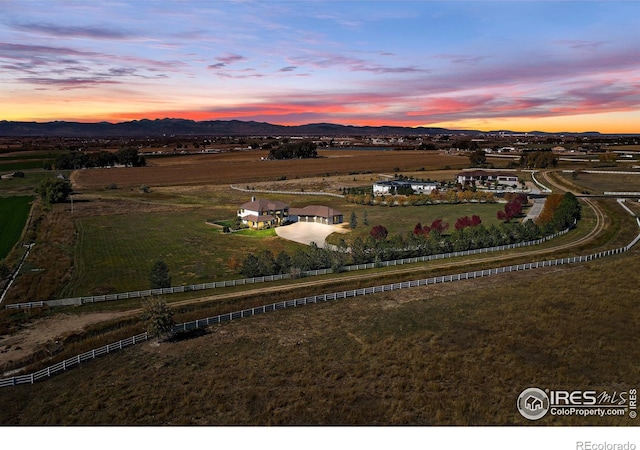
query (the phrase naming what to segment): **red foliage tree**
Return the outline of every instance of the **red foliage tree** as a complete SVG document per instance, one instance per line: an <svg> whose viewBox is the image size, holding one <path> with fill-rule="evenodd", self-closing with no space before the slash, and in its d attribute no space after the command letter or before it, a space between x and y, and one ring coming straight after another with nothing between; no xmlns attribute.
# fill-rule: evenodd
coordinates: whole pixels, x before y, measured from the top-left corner
<svg viewBox="0 0 640 450"><path fill-rule="evenodd" d="M527 198L524 194L520 194L508 202L505 206L503 211L497 211L497 218L506 222L510 221L513 218L518 216L522 214L523 205L527 202Z"/></svg>
<svg viewBox="0 0 640 450"><path fill-rule="evenodd" d="M469 216L465 216L457 219L456 223L455 224L455 229L458 230L468 227L473 227L477 226L482 222L479 216L475 215L474 215L470 218Z"/></svg>
<svg viewBox="0 0 640 450"><path fill-rule="evenodd" d="M388 231L385 227L381 225L378 225L373 227L370 231L370 235L376 240L381 240L385 239L388 235Z"/></svg>
<svg viewBox="0 0 640 450"><path fill-rule="evenodd" d="M440 234L442 234L449 226L449 224L441 219L438 219L434 220L429 228L429 232L434 231Z"/></svg>

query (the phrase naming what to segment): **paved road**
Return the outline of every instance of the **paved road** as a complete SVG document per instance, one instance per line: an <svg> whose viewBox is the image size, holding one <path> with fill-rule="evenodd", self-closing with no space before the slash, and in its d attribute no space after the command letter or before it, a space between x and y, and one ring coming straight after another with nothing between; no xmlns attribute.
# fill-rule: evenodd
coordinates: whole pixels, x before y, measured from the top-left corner
<svg viewBox="0 0 640 450"><path fill-rule="evenodd" d="M533 199L533 204L524 220L525 221L530 220L534 220L539 216L543 209L544 205L546 201L546 197L544 198L539 198Z"/></svg>

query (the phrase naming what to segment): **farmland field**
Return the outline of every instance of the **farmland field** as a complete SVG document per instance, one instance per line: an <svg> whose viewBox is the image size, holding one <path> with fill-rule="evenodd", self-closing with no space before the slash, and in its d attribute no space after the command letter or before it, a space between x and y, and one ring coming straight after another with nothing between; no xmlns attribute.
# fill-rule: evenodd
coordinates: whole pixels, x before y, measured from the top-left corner
<svg viewBox="0 0 640 450"><path fill-rule="evenodd" d="M150 159L148 167L134 168L92 169L75 172L72 178L78 189L101 189L113 182L119 186L137 187L143 184L150 186L165 185L183 185L208 183L217 184L244 184L259 181L276 180L284 176L288 179L340 174L361 173L392 173L400 171L413 171L423 168L427 170L468 167L469 159L464 156L447 155L435 152L409 151L367 151L345 150L319 150L319 158L309 159L266 161L260 159L268 155L268 151L248 151L173 157Z"/></svg>
<svg viewBox="0 0 640 450"><path fill-rule="evenodd" d="M18 241L25 226L34 197L25 196L17 197L0 198L0 235L3 239L0 239L0 261L6 257L14 246Z"/></svg>

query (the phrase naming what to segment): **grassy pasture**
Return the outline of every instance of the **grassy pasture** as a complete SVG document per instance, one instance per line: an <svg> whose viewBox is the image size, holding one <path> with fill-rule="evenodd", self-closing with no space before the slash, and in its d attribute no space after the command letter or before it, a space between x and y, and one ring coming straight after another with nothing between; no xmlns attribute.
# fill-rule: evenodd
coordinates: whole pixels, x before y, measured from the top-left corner
<svg viewBox="0 0 640 450"><path fill-rule="evenodd" d="M34 197L25 196L19 197L10 197L4 198L0 197L0 260L4 259L18 241L25 226Z"/></svg>
<svg viewBox="0 0 640 450"><path fill-rule="evenodd" d="M79 232L76 253L76 265L71 280L59 295L70 296L131 291L149 288L148 275L154 261L161 259L167 263L172 277L172 285L191 284L239 277L232 261L241 261L244 255L266 247L275 252L285 249L292 252L295 247L300 245L272 237L223 233L206 223L207 215L194 209L176 212L138 213L77 219L76 226Z"/></svg>
<svg viewBox="0 0 640 450"><path fill-rule="evenodd" d="M520 416L515 407L517 395L527 387L575 390L590 389L622 392L636 386L640 347L631 345L640 330L635 285L629 282L640 268L637 249L630 254L584 264L525 272L383 294L282 311L212 327L205 336L159 345L144 344L89 362L46 381L3 390L0 399L0 423L7 425L159 425L163 424L212 425L534 425ZM628 417L547 416L534 424L544 426L632 426L636 422Z"/></svg>
<svg viewBox="0 0 640 450"><path fill-rule="evenodd" d="M637 175L625 174L582 173L578 173L576 178L567 173L562 176L569 178L575 184L584 188L594 194L601 194L606 191L625 192L640 192L640 171ZM627 171L627 169L621 168L620 171Z"/></svg>

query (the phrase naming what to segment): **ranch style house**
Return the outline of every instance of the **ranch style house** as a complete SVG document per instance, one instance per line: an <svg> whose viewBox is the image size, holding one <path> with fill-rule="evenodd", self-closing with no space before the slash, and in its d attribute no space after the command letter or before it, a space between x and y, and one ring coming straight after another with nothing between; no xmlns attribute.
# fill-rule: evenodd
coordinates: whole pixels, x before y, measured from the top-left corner
<svg viewBox="0 0 640 450"><path fill-rule="evenodd" d="M253 229L263 229L281 225L291 222L309 222L320 223L330 225L343 223L343 214L339 211L326 206L316 205L309 205L302 208L290 208L288 204L278 201L273 201L252 197L251 201L241 205L237 214L241 219L244 224Z"/></svg>

